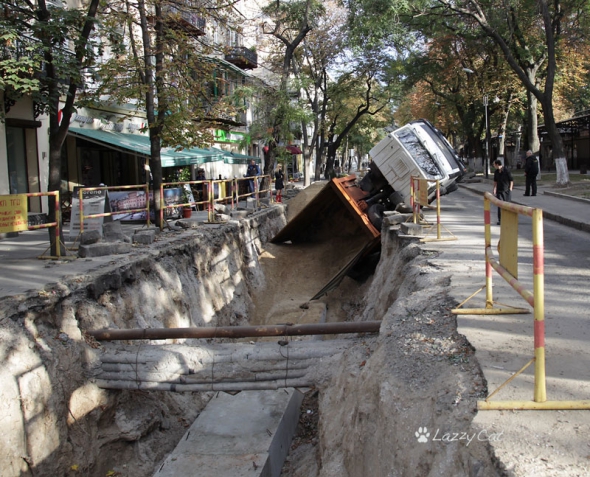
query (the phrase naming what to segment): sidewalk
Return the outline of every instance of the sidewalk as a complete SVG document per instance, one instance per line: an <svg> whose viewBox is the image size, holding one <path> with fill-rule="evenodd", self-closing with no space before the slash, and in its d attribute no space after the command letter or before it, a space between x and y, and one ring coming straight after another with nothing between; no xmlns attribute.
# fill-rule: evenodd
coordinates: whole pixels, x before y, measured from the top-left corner
<svg viewBox="0 0 590 477"><path fill-rule="evenodd" d="M552 220L567 226L581 230L586 232L590 232L590 200L565 195L552 192L552 187L548 185L539 185L536 197L524 196L524 186L515 186L512 195L512 202L530 207L539 208L543 210L543 216L545 219ZM463 182L459 183L460 187L482 195L487 191L491 193L493 190L493 183L492 179L476 178L468 182ZM452 195L450 195L448 200L452 200Z"/></svg>
<svg viewBox="0 0 590 477"><path fill-rule="evenodd" d="M136 247L130 256L110 256L72 260L43 260L36 258L44 254L48 255L47 250L49 246L47 230L43 230L19 233L18 237L0 240L0 297L15 295L32 290L42 290L47 284L57 282L65 278L83 274L108 265L114 261L124 262L145 251L147 247ZM515 203L543 209L544 218L590 233L590 200L575 198L568 198L552 192L550 186L539 186L538 195L534 197L523 197L524 187L515 187L512 198ZM460 187L482 195L486 191L492 191L492 182L477 178L471 182L460 183ZM123 224L126 233L131 234L132 230L141 228L142 224ZM206 213L193 213L193 220L206 221ZM199 228L190 231L166 233L171 238L178 234L189 234L199 230ZM452 202L454 197L451 193L444 200ZM67 242L65 246L70 246L72 242Z"/></svg>

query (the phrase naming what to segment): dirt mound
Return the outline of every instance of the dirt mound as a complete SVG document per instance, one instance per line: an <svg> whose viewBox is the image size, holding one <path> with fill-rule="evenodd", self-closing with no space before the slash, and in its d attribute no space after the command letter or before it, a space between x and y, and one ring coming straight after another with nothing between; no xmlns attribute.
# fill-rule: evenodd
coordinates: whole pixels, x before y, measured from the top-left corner
<svg viewBox="0 0 590 477"><path fill-rule="evenodd" d="M299 213L307 204L327 183L325 182L315 182L308 187L300 190L298 194L287 202L288 207L287 210L287 220L289 221Z"/></svg>

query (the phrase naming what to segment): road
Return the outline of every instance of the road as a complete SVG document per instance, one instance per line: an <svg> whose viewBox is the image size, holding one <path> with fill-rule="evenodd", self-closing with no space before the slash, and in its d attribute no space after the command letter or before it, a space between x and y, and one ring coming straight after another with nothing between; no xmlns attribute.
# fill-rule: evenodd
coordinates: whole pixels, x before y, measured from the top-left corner
<svg viewBox="0 0 590 477"><path fill-rule="evenodd" d="M544 220L545 259L545 300L547 400L590 400L590 306L590 234ZM489 432L501 433L501 439L492 444L497 455L511 473L517 476L561 476L590 475L590 410L548 411L480 411L473 423ZM445 228L444 235L454 234L459 240L429 243L428 247L441 253L435 263L452 272L452 295L460 303L485 284L483 198L467 190L461 189L442 200L442 223ZM458 315L458 328L476 348L476 356L487 380L489 392L495 390L533 357L533 314L512 315ZM519 222L519 279L532 291L532 226L530 217L521 216ZM533 397L533 370L532 366L499 392L493 399L531 401ZM526 302L494 271L494 300L509 305L529 308ZM485 291L463 306L467 308L484 308ZM499 238L500 226L492 225L492 240L494 251ZM492 217L495 225L496 209L492 205Z"/></svg>

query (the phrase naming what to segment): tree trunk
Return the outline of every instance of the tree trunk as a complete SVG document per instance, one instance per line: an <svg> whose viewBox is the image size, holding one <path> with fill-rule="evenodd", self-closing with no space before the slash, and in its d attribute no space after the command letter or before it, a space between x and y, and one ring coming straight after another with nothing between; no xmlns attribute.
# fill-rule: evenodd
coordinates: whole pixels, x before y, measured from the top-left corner
<svg viewBox="0 0 590 477"><path fill-rule="evenodd" d="M570 185L569 174L563 141L553 115L553 109L551 101L542 102L546 129L552 145L553 156L556 170L556 185L560 187L565 187Z"/></svg>
<svg viewBox="0 0 590 477"><path fill-rule="evenodd" d="M538 135L538 119L537 115L538 103L537 98L529 91L527 91L528 107L527 114L528 118L527 131L527 135L529 144L529 148L533 153L538 154L540 146L540 143Z"/></svg>

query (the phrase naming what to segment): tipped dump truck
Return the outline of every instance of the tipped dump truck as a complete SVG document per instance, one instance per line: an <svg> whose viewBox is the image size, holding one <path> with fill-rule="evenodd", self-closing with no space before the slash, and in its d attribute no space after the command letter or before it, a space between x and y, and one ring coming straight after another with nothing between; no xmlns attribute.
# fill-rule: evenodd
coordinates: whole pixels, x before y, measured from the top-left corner
<svg viewBox="0 0 590 477"><path fill-rule="evenodd" d="M359 182L355 175L332 179L299 214L292 219L271 241L275 243L292 242L317 242L339 238L350 238L350 246L358 249L354 257L334 279L338 283L349 270L380 247L380 232L385 211L400 209L403 204L409 205L411 176L429 180L429 201L435 198L437 179L440 184L441 196L457 189L456 181L465 174L465 167L445 137L426 120L416 120L390 133L369 152L372 160L367 173ZM334 287L330 285L323 293Z"/></svg>

